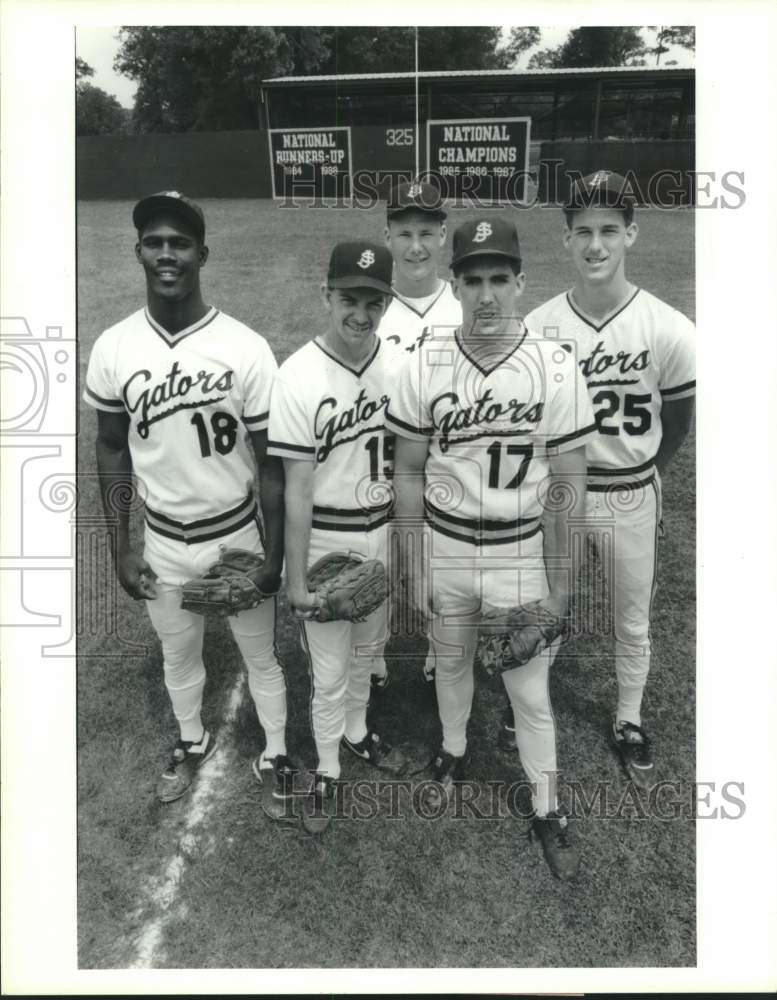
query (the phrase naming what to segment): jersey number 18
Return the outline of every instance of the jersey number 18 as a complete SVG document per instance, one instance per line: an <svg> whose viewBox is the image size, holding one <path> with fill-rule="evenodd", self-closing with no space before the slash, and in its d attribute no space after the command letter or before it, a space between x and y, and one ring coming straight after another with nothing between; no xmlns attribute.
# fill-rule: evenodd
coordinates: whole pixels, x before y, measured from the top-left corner
<svg viewBox="0 0 777 1000"><path fill-rule="evenodd" d="M213 444L217 453L221 455L229 454L234 447L237 438L238 422L231 414L221 411L217 411L211 415L210 422L213 439ZM203 458L211 457L212 451L208 429L203 415L198 412L193 415L190 422L196 427L201 454Z"/></svg>

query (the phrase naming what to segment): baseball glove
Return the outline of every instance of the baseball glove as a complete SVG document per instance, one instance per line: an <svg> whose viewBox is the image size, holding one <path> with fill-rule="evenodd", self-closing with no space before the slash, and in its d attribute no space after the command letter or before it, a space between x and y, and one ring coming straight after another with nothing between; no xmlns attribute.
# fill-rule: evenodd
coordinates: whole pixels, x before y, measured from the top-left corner
<svg viewBox="0 0 777 1000"><path fill-rule="evenodd" d="M499 609L485 613L482 618L476 656L491 678L525 664L544 650L566 632L567 620L558 616L537 600L515 608Z"/></svg>
<svg viewBox="0 0 777 1000"><path fill-rule="evenodd" d="M343 551L326 554L308 570L308 589L315 593L317 608L313 618L321 622L340 620L355 622L363 621L385 601L389 592L386 568L380 560L372 559L363 560Z"/></svg>
<svg viewBox="0 0 777 1000"><path fill-rule="evenodd" d="M218 562L214 563L204 575L187 581L183 586L182 609L200 614L233 615L255 607L273 595L261 591L255 584L264 561L262 556L244 549L230 548L223 551Z"/></svg>

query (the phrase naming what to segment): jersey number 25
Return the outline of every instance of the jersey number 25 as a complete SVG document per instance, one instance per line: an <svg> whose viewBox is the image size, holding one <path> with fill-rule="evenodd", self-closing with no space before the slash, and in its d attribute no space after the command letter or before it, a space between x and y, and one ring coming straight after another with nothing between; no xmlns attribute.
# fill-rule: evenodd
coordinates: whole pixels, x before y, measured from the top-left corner
<svg viewBox="0 0 777 1000"><path fill-rule="evenodd" d="M622 423L623 429L632 436L645 434L650 428L652 423L652 414L645 404L649 404L651 400L651 394L627 394L623 398L623 413L624 419ZM595 411L595 418L599 432L608 435L619 435L619 427L604 422L614 416L619 410L621 399L616 392L609 390L602 390L594 395L592 401L595 406L604 403L605 405Z"/></svg>

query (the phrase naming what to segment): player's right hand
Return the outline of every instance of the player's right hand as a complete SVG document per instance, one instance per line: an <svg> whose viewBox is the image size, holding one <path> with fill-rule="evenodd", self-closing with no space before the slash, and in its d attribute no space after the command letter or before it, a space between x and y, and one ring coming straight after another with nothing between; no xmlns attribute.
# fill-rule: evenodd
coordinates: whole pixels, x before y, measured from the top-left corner
<svg viewBox="0 0 777 1000"><path fill-rule="evenodd" d="M296 588L289 586L287 588L287 596L288 602L294 616L299 619L308 620L314 618L318 606L315 594L305 588Z"/></svg>
<svg viewBox="0 0 777 1000"><path fill-rule="evenodd" d="M127 594L136 600L155 600L157 595L155 586L156 574L143 557L131 550L126 550L119 555L117 565L117 574L120 584Z"/></svg>

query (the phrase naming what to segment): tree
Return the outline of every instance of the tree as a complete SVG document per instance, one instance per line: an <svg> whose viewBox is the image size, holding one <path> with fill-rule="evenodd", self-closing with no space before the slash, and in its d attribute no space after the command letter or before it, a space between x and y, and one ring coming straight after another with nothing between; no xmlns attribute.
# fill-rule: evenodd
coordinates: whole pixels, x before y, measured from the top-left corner
<svg viewBox="0 0 777 1000"><path fill-rule="evenodd" d="M315 70L330 53L325 36L331 29L296 27L125 27L120 30L120 46L113 68L138 83L133 115L136 126L141 132L254 128L257 123L259 91L262 79L304 71L305 65Z"/></svg>
<svg viewBox="0 0 777 1000"><path fill-rule="evenodd" d="M414 71L415 64L415 27L400 27L348 26L329 29L324 41L331 52L317 71L324 74L358 74ZM435 27L418 27L418 64L421 71L497 69L506 67L511 62L504 49L500 51L501 29L497 27Z"/></svg>
<svg viewBox="0 0 777 1000"><path fill-rule="evenodd" d="M509 40L503 50L504 56L507 61L507 65L512 67L517 64L522 54L537 45L541 39L541 29L537 27L513 27L510 31Z"/></svg>
<svg viewBox="0 0 777 1000"><path fill-rule="evenodd" d="M419 69L423 71L468 70L482 70L507 68L511 61L505 51L498 48L501 38L501 29L497 27L421 27L419 31Z"/></svg>
<svg viewBox="0 0 777 1000"><path fill-rule="evenodd" d="M640 29L631 27L580 27L570 31L564 43L555 49L545 49L533 55L529 63L529 68L594 67L621 66L630 64L630 60L639 58L645 51L645 44L640 34Z"/></svg>
<svg viewBox="0 0 777 1000"><path fill-rule="evenodd" d="M113 68L138 83L133 115L136 127L142 132L254 128L257 122L261 81L276 76L412 71L415 64L415 29L411 27L124 27L120 33L120 47ZM419 65L422 70L503 68L511 63L510 46L500 49L501 31L498 27L423 27L418 29ZM523 39L516 38L513 49L517 52Z"/></svg>
<svg viewBox="0 0 777 1000"><path fill-rule="evenodd" d="M79 57L76 57L75 70L77 82L86 79L84 78L94 76L95 71L86 61Z"/></svg>
<svg viewBox="0 0 777 1000"><path fill-rule="evenodd" d="M126 132L129 112L121 106L117 99L100 88L87 83L82 83L76 89L76 136L89 135L120 134Z"/></svg>
<svg viewBox="0 0 777 1000"><path fill-rule="evenodd" d="M75 65L76 85L76 135L96 135L126 132L129 114L128 110L123 108L115 97L88 82L88 78L93 77L95 73L94 69L80 57L76 57Z"/></svg>
<svg viewBox="0 0 777 1000"><path fill-rule="evenodd" d="M650 26L650 30L656 31L655 45L645 48L646 53L656 55L656 66L660 63L661 56L669 51L669 46L678 46L695 52L695 26ZM672 61L666 65L674 65L677 61Z"/></svg>

